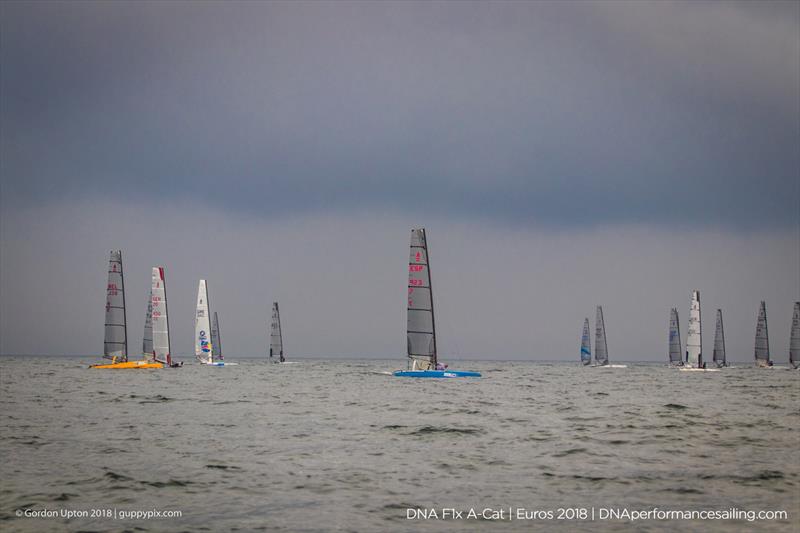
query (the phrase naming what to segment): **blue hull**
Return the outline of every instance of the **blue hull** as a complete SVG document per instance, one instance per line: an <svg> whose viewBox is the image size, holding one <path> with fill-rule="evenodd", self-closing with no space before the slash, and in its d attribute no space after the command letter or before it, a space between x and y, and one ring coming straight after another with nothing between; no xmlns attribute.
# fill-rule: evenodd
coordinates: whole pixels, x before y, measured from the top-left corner
<svg viewBox="0 0 800 533"><path fill-rule="evenodd" d="M469 377L481 377L481 373L472 371L438 370L427 370L425 371L396 371L392 374L396 377L428 378L446 378Z"/></svg>

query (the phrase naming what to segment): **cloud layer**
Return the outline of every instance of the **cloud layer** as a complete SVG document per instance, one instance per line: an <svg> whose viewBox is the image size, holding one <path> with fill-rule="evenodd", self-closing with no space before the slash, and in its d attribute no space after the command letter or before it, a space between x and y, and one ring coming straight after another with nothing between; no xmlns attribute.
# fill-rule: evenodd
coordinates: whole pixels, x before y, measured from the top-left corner
<svg viewBox="0 0 800 533"><path fill-rule="evenodd" d="M800 6L796 3L658 2L488 3L49 3L3 3L1 31L3 203L37 205L95 197L185 201L266 218L302 211L308 214L389 209L519 227L582 227L608 224L750 228L796 228L800 203L800 103Z"/></svg>

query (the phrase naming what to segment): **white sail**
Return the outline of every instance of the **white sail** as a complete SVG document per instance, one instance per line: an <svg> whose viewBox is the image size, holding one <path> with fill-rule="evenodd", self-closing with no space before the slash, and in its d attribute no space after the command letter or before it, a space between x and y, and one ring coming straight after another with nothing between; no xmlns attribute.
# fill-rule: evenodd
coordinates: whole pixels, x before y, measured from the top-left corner
<svg viewBox="0 0 800 533"><path fill-rule="evenodd" d="M279 308L278 302L273 302L272 311L270 333L270 349L269 356L271 361L276 362L285 362L282 338L282 333Z"/></svg>
<svg viewBox="0 0 800 533"><path fill-rule="evenodd" d="M669 333L669 360L672 365L681 365L683 361L683 356L681 348L681 343L678 311L676 308L672 308L670 312Z"/></svg>
<svg viewBox="0 0 800 533"><path fill-rule="evenodd" d="M716 363L718 367L722 367L727 366L723 322L721 309L717 309L716 324L714 347L712 356L712 360Z"/></svg>
<svg viewBox="0 0 800 533"><path fill-rule="evenodd" d="M142 352L144 356L151 358L153 357L153 344L152 321L152 291L148 298L148 301L144 328Z"/></svg>
<svg viewBox="0 0 800 533"><path fill-rule="evenodd" d="M598 365L604 366L609 364L608 355L606 335L603 315L602 306L597 306L596 314L595 341L595 360Z"/></svg>
<svg viewBox="0 0 800 533"><path fill-rule="evenodd" d="M763 367L772 365L770 357L769 343L765 302L761 301L758 315L755 342L755 359L757 365Z"/></svg>
<svg viewBox="0 0 800 533"><path fill-rule="evenodd" d="M104 357L120 362L127 361L127 338L124 281L121 250L111 251L109 263L105 312Z"/></svg>
<svg viewBox="0 0 800 533"><path fill-rule="evenodd" d="M222 361L223 360L221 339L219 323L217 312L214 312L211 333L212 353L212 357L216 360Z"/></svg>
<svg viewBox="0 0 800 533"><path fill-rule="evenodd" d="M589 322L588 318L585 318L582 334L580 354L581 360L584 365L589 365L591 361L590 328Z"/></svg>
<svg viewBox="0 0 800 533"><path fill-rule="evenodd" d="M792 320L790 339L789 360L791 365L795 368L800 367L800 302L795 302Z"/></svg>
<svg viewBox="0 0 800 533"><path fill-rule="evenodd" d="M425 228L411 229L408 284L407 333L407 352L410 368L414 370L425 370L437 368L437 353L431 279L428 249Z"/></svg>
<svg viewBox="0 0 800 533"><path fill-rule="evenodd" d="M172 366L166 291L164 267L152 267L151 286L152 341L154 360L161 362L169 366Z"/></svg>
<svg viewBox="0 0 800 533"><path fill-rule="evenodd" d="M206 280L199 280L195 321L195 354L198 360L204 363L209 363L213 362L210 320L209 311L210 309Z"/></svg>
<svg viewBox="0 0 800 533"><path fill-rule="evenodd" d="M699 290L693 290L692 293L689 315L687 339L686 344L686 365L691 368L700 368L703 366L702 349L702 335L701 312Z"/></svg>

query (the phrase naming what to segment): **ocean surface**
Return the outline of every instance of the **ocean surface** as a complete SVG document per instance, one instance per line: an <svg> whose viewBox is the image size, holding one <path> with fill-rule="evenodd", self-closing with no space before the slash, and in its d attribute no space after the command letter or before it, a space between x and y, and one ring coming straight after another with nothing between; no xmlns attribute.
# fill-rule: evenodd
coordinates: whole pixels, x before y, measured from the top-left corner
<svg viewBox="0 0 800 533"><path fill-rule="evenodd" d="M1 357L0 362L0 526L3 531L485 531L489 530L650 531L798 531L800 527L800 372L739 366L714 373L683 373L659 364L628 363L629 368L584 368L575 363L507 362L462 362L457 368L484 372L481 379L426 380L400 379L379 373L405 366L403 361L307 361L277 366L258 359L239 359L239 366L211 368L191 363L174 370L104 371L87 369L93 357ZM655 507L666 510L784 510L789 519L768 521L599 519L601 508L647 511ZM596 520L507 520L508 510L592 509ZM17 517L24 510L116 512L116 517ZM505 510L506 520L465 519L469 509ZM180 511L181 517L120 518L122 511ZM408 509L436 509L437 518L407 519ZM444 507L463 511L464 519L442 518Z"/></svg>

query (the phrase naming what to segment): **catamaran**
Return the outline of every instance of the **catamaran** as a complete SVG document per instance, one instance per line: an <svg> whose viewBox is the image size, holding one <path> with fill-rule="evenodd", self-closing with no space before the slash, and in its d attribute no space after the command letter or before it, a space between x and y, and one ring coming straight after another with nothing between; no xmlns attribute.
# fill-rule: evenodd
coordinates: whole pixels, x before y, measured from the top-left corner
<svg viewBox="0 0 800 533"><path fill-rule="evenodd" d="M627 368L627 365L611 364L609 362L607 343L602 306L597 306L596 315L595 340L595 359L596 363L593 367L606 368Z"/></svg>
<svg viewBox="0 0 800 533"><path fill-rule="evenodd" d="M211 328L211 333L212 355L215 360L223 361L221 338L220 334L220 330L217 311L215 311L213 315L213 320Z"/></svg>
<svg viewBox="0 0 800 533"><path fill-rule="evenodd" d="M703 359L702 350L702 331L701 312L699 290L693 290L690 305L685 357L684 363L680 370L683 371L718 371L718 369L708 369L706 364Z"/></svg>
<svg viewBox="0 0 800 533"><path fill-rule="evenodd" d="M92 364L89 368L100 369L137 369L160 368L164 365L145 360L139 361L128 361L126 313L125 301L124 278L121 249L110 252L105 313L104 358L111 359L111 363Z"/></svg>
<svg viewBox="0 0 800 533"><path fill-rule="evenodd" d="M792 321L790 338L789 359L790 365L795 369L800 368L800 302L795 302Z"/></svg>
<svg viewBox="0 0 800 533"><path fill-rule="evenodd" d="M152 289L148 296L148 300L143 337L142 354L145 359L153 355L152 312Z"/></svg>
<svg viewBox="0 0 800 533"><path fill-rule="evenodd" d="M768 368L773 366L773 363L770 359L769 340L768 336L767 319L765 305L765 301L761 301L759 311L757 322L755 341L755 362L757 367L762 368Z"/></svg>
<svg viewBox="0 0 800 533"><path fill-rule="evenodd" d="M717 309L716 320L716 327L712 360L716 363L717 367L720 368L727 366L725 344L723 325L722 313L721 309Z"/></svg>
<svg viewBox="0 0 800 533"><path fill-rule="evenodd" d="M677 308L671 308L670 312L669 331L669 343L668 354L670 366L674 366L679 367L683 365L683 357L681 347L681 343L678 312Z"/></svg>
<svg viewBox="0 0 800 533"><path fill-rule="evenodd" d="M165 278L165 269L161 266L152 267L151 282L152 335L152 361L173 368L182 366L183 362L174 362L171 353L167 301Z"/></svg>
<svg viewBox="0 0 800 533"><path fill-rule="evenodd" d="M591 364L590 328L588 318L585 318L582 335L581 342L580 356L582 364L585 366Z"/></svg>
<svg viewBox="0 0 800 533"><path fill-rule="evenodd" d="M285 361L282 337L282 332L278 302L273 302L272 311L270 333L269 361L275 363L284 363Z"/></svg>
<svg viewBox="0 0 800 533"><path fill-rule="evenodd" d="M236 365L237 363L224 362L220 357L215 356L213 347L211 326L210 319L210 306L206 280L199 280L195 320L195 354L200 363L205 365L218 367Z"/></svg>
<svg viewBox="0 0 800 533"><path fill-rule="evenodd" d="M399 377L436 378L481 377L480 372L448 370L446 365L439 364L437 354L434 311L428 248L425 228L411 229L408 284L407 327L407 347L408 369L395 371L393 375Z"/></svg>

